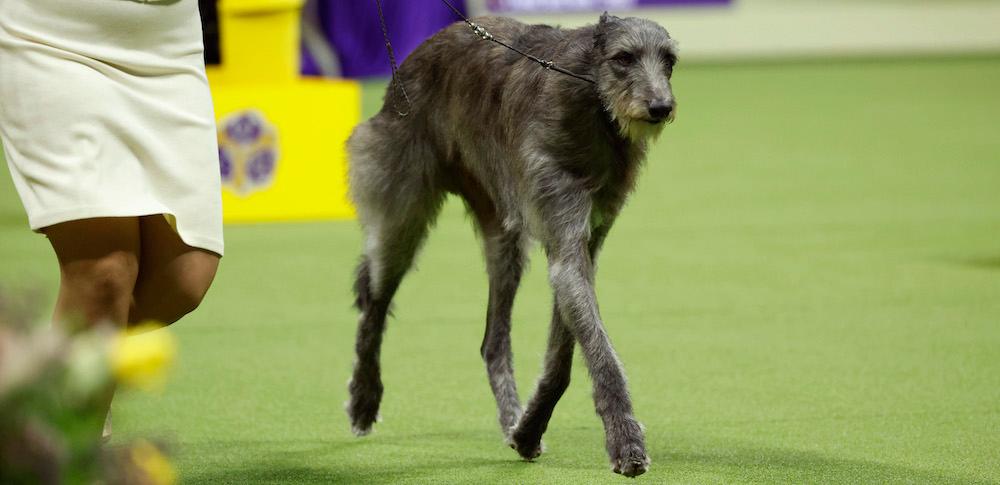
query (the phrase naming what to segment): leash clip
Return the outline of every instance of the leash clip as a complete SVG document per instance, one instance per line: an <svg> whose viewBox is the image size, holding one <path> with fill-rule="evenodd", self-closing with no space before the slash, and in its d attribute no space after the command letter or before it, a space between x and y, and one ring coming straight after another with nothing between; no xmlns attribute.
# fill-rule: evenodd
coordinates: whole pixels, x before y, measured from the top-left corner
<svg viewBox="0 0 1000 485"><path fill-rule="evenodd" d="M488 32L485 28L473 22L469 21L468 23L476 35L480 37L483 40L494 40L493 35Z"/></svg>

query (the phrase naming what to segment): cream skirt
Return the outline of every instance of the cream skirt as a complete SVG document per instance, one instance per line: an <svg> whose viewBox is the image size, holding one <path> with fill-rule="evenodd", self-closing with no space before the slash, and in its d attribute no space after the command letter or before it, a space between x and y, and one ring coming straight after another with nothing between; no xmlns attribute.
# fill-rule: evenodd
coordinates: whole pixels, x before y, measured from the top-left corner
<svg viewBox="0 0 1000 485"><path fill-rule="evenodd" d="M186 244L222 254L221 193L217 141L212 104L202 57L203 49L197 0L0 0L0 135L7 163L32 227L36 231L56 223L94 217L119 217L165 214Z"/></svg>

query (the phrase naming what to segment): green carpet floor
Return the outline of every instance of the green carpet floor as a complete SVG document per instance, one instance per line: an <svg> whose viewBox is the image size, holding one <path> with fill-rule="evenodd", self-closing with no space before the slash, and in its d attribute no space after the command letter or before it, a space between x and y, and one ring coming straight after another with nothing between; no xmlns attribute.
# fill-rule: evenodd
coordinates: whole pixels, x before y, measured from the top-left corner
<svg viewBox="0 0 1000 485"><path fill-rule="evenodd" d="M637 193L612 232L600 262L598 292L605 323L628 371L638 417L646 426L653 468L638 481L659 483L1000 483L1000 88L1000 58L971 58L679 66L675 80L680 112L651 154ZM227 253L215 284L202 308L173 328L181 343L179 363L163 395L124 394L115 401L116 436L154 435L170 440L183 483L624 483L610 472L585 370L578 356L572 385L560 404L545 438L547 452L533 464L520 461L502 442L478 349L484 326L486 287L479 247L460 203L451 200L400 293L383 349L386 394L375 434L354 439L342 408L350 371L356 314L350 307L351 273L361 245L355 222L227 226ZM40 287L54 294L58 274L45 239L30 232L9 179L0 180L0 281L8 286ZM540 368L551 302L541 253L536 249L514 311L514 351L522 398L529 393ZM377 109L380 85L367 88L366 113Z"/></svg>

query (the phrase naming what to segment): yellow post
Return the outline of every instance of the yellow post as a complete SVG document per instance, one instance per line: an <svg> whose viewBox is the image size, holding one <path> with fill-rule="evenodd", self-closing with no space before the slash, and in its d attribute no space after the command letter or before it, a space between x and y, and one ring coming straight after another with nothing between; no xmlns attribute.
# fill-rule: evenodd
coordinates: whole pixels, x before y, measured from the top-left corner
<svg viewBox="0 0 1000 485"><path fill-rule="evenodd" d="M347 196L345 142L360 117L360 88L357 82L316 78L304 79L299 76L299 15L304 0L222 0L220 6L222 65L208 69L218 123L220 166L223 184L223 216L226 223L350 218L355 214Z"/></svg>
<svg viewBox="0 0 1000 485"><path fill-rule="evenodd" d="M299 50L300 40L299 21L303 0L223 0L218 4L221 19L222 77L227 82L278 83L295 81L299 75Z"/></svg>

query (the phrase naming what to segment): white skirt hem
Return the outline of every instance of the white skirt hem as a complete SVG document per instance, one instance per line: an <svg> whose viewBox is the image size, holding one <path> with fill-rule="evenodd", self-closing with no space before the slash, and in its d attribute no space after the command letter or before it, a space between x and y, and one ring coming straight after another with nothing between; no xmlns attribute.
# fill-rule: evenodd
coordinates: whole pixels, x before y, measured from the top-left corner
<svg viewBox="0 0 1000 485"><path fill-rule="evenodd" d="M149 205L145 207L138 207L118 208L98 206L78 207L68 209L39 212L35 211L29 217L29 225L33 231L42 233L45 228L61 223L85 219L109 217L137 217L157 215L171 215L176 219L175 215L162 206ZM223 255L224 247L224 241L198 234L193 234L178 227L173 227L185 245L206 250L221 256Z"/></svg>

